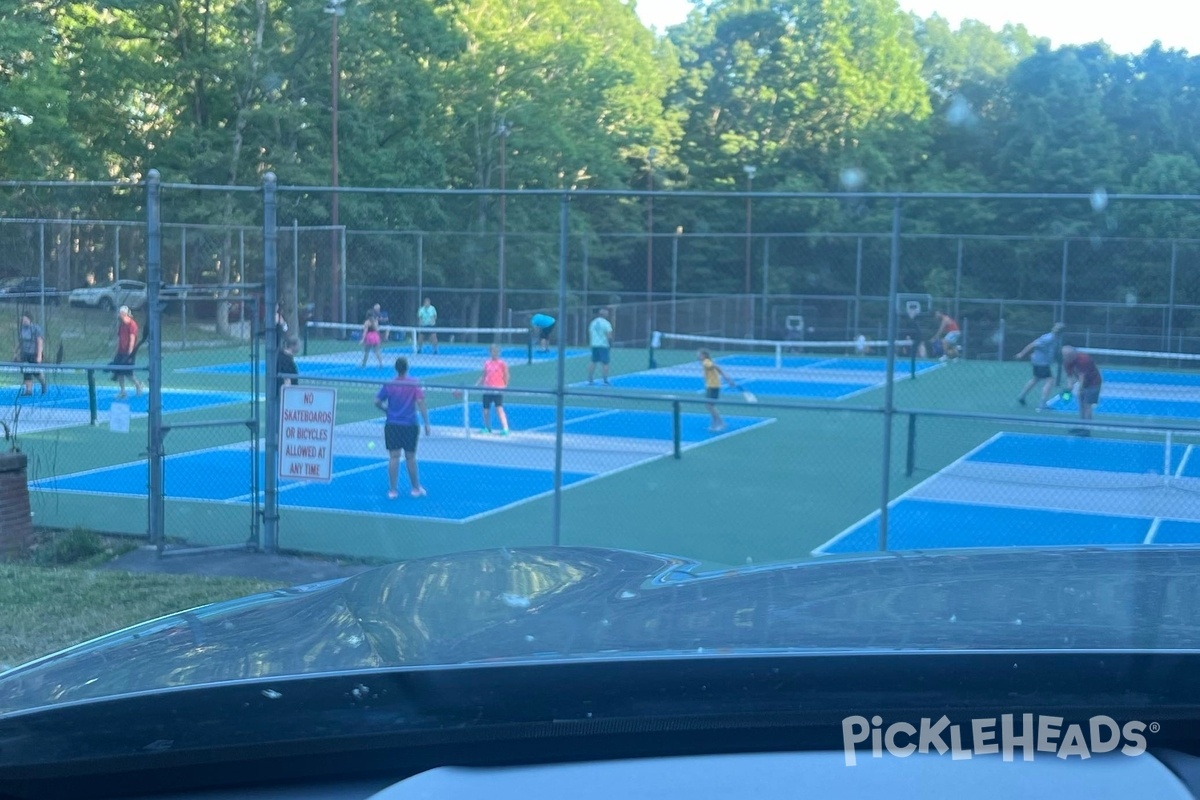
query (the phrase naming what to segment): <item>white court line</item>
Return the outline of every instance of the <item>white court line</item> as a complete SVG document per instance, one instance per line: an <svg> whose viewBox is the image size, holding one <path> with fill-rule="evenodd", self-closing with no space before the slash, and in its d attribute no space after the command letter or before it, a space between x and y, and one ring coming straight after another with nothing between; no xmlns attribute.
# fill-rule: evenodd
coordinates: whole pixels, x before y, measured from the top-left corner
<svg viewBox="0 0 1200 800"><path fill-rule="evenodd" d="M1162 520L1163 519L1159 517L1154 518L1144 539L1142 544L1147 545L1152 543L1157 533Z"/></svg>
<svg viewBox="0 0 1200 800"><path fill-rule="evenodd" d="M811 364L807 364L799 369L820 369L825 365L835 363L842 359L838 357L832 357L815 362ZM793 369L788 367L781 367L781 369ZM785 359L790 356L784 355Z"/></svg>
<svg viewBox="0 0 1200 800"><path fill-rule="evenodd" d="M595 413L585 415L580 417L569 419L564 419L564 433L570 424L587 420L596 419L620 413L623 409L610 409L608 410L599 410ZM557 420L553 422L526 429L521 432L537 432L545 429L556 428Z"/></svg>
<svg viewBox="0 0 1200 800"><path fill-rule="evenodd" d="M1186 465L1194 449L1194 445L1188 444L1186 449L1174 474L1174 478L1181 478Z"/></svg>
<svg viewBox="0 0 1200 800"><path fill-rule="evenodd" d="M885 375L884 380L865 387L830 399L839 400L843 400L851 398L886 387L887 383ZM913 376L909 370L905 369L901 375L898 369L894 374L894 382L897 383L908 380L912 380ZM947 367L946 363L938 363L925 368L918 368L917 374L918 376Z"/></svg>
<svg viewBox="0 0 1200 800"><path fill-rule="evenodd" d="M321 481L314 481L310 482L289 480L286 484L277 486L277 492L281 493L308 486L314 483L321 483L328 485L334 479L386 467L388 460L379 460L379 461L340 471L331 472L331 481L327 482ZM247 493L227 499L221 502L248 502L254 497L254 493ZM260 488L259 493L264 492ZM280 477L281 481L286 480Z"/></svg>
<svg viewBox="0 0 1200 800"><path fill-rule="evenodd" d="M888 503L889 510L924 486L1000 438L1006 435L1006 432L998 432L982 443L961 456L940 470L896 497ZM881 511L877 509L870 514L854 523L832 538L811 551L812 555L823 555L826 549L841 539L846 537L871 520L877 518Z"/></svg>

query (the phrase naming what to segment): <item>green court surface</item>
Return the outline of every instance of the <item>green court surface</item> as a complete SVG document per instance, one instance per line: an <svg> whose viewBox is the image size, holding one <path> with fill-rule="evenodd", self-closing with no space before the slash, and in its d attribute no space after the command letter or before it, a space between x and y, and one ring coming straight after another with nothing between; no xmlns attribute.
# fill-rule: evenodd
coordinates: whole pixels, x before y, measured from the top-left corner
<svg viewBox="0 0 1200 800"><path fill-rule="evenodd" d="M883 501L883 387L840 400L813 401L819 408L804 410L728 403L724 414L774 420L686 449L677 461L669 446L609 464L626 444L602 437L571 444L570 462L595 477L570 484L562 493L560 544L605 546L680 555L711 565L739 565L805 558L816 548L878 509ZM322 508L281 508L280 546L286 550L390 560L481 548L552 544L553 496L546 493L464 522L346 512L344 497ZM917 418L913 474L907 475L909 416L894 416L888 498L896 498L1002 431L1066 434L1065 429L1039 425L1047 419L1071 419L1062 413L1040 415L1013 402L1029 373L1028 364L967 361L950 365L895 384L895 405L901 409L937 409L1028 417L1029 425L927 417ZM30 481L144 461L146 420L135 415L128 434L81 424L19 436L19 445L30 457ZM250 416L249 375L196 372L193 368L246 361L248 348L243 346L170 352L164 356L165 389L247 394L247 403L193 409L170 414L167 422L204 419L236 420ZM31 497L37 524L145 535L145 498L34 490ZM192 544L228 545L247 541L252 520L247 503L168 499L167 535ZM670 417L671 402L631 393L629 399L612 397L620 388L573 389L566 405L594 414L610 408ZM550 473L555 463L550 428L514 447L478 435L461 446L488 449L517 466ZM234 425L213 429L176 429L164 439L168 456L247 442L247 428ZM519 389L552 389L555 363L513 364L509 403L553 404L553 397L519 396ZM380 417L372 406L377 380L339 388L338 424L367 423ZM384 494L380 468L385 455L362 439L362 491ZM618 350L613 353L613 375L643 372L648 367L646 350ZM471 482L489 480L485 471L465 480L425 487L440 500L479 491ZM479 373L477 367L459 368L424 381L471 386ZM353 343L316 341L309 352L315 357L358 353ZM682 395L682 413L704 415L697 364L695 394ZM587 359L577 358L566 363L567 383L586 381ZM657 359L663 367L692 361L692 353L661 352ZM430 391L431 404L440 407L459 403L447 392ZM219 479L208 470L184 477L199 484ZM303 490L315 496L333 489L317 484ZM963 530L963 544L970 544L971 530Z"/></svg>

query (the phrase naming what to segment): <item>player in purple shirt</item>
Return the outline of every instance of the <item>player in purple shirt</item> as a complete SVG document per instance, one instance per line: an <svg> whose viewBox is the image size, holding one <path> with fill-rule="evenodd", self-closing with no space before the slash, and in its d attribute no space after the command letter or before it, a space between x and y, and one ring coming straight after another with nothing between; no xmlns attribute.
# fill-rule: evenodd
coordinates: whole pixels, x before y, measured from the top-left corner
<svg viewBox="0 0 1200 800"><path fill-rule="evenodd" d="M409 366L407 358L401 357L395 361L396 378L382 386L376 396L375 405L381 410L386 412L385 433L385 444L389 454L388 474L389 486L388 497L395 500L398 496L399 460L403 452L411 486L411 495L415 498L425 496L426 492L419 480L416 452L419 432L418 419L419 413L427 437L431 432L424 394L419 382L407 376Z"/></svg>

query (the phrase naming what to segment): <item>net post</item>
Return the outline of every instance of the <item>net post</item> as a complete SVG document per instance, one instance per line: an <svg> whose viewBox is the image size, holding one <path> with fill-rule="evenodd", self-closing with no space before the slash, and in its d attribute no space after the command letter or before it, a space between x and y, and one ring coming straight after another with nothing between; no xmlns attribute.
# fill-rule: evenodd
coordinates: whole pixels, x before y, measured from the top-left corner
<svg viewBox="0 0 1200 800"><path fill-rule="evenodd" d="M90 425L96 426L98 421L98 408L95 371L92 367L86 370Z"/></svg>
<svg viewBox="0 0 1200 800"><path fill-rule="evenodd" d="M775 369L782 369L783 345L777 343L775 346Z"/></svg>
<svg viewBox="0 0 1200 800"><path fill-rule="evenodd" d="M682 440L681 421L681 404L679 400L672 400L673 450L674 459L681 460L681 444Z"/></svg>
<svg viewBox="0 0 1200 800"><path fill-rule="evenodd" d="M311 321L307 321L303 328L303 355L306 356L309 354L309 344L310 332L312 325Z"/></svg>
<svg viewBox="0 0 1200 800"><path fill-rule="evenodd" d="M1172 431L1166 430L1165 441L1163 471L1164 485L1169 485L1172 473L1172 463L1171 454L1173 442Z"/></svg>
<svg viewBox="0 0 1200 800"><path fill-rule="evenodd" d="M917 418L915 413L908 414L908 423L906 453L906 469L905 473L906 477L911 477L915 470L915 450L916 424Z"/></svg>
<svg viewBox="0 0 1200 800"><path fill-rule="evenodd" d="M470 397L468 388L461 391L462 397L462 408L464 432L464 438L471 439L470 410Z"/></svg>
<svg viewBox="0 0 1200 800"><path fill-rule="evenodd" d="M530 327L527 332L527 365L532 365L534 360L534 331L532 327Z"/></svg>

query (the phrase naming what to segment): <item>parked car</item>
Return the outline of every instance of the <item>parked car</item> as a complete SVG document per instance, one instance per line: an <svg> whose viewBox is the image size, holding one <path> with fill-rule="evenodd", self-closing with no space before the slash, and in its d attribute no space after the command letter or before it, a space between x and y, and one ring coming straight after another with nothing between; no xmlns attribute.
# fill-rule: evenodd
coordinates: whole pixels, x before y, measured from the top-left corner
<svg viewBox="0 0 1200 800"><path fill-rule="evenodd" d="M143 307L147 301L146 283L130 280L121 280L110 284L77 289L70 293L68 301L71 306L81 306L111 310L123 305L136 309Z"/></svg>
<svg viewBox="0 0 1200 800"><path fill-rule="evenodd" d="M56 304L59 300L56 289L51 286L42 286L39 278L31 277L18 277L4 280L0 285L0 302L12 302L39 303L44 294L47 304Z"/></svg>

